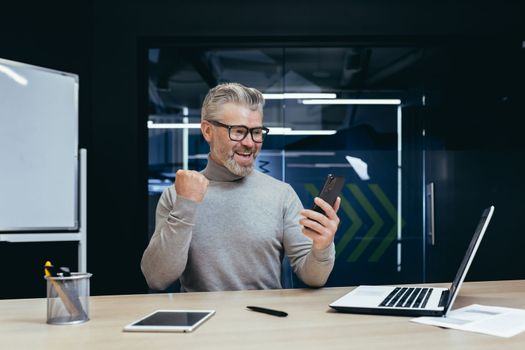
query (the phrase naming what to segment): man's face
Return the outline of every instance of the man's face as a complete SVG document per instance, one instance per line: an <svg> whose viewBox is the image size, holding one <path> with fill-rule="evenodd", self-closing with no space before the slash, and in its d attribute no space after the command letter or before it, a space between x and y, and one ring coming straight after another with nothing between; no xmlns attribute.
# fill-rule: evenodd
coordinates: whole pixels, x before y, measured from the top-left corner
<svg viewBox="0 0 525 350"><path fill-rule="evenodd" d="M207 141L210 143L210 148L211 158L218 163L223 165L233 173L239 176L247 176L253 169L255 160L261 149L262 143L255 143L252 139L250 133L241 141L232 141L229 136L227 128L207 124L209 125ZM243 125L249 128L262 127L262 115L257 111L253 111L244 106L231 103L228 103L223 106L221 117L216 120L227 125ZM207 132L203 130L205 137Z"/></svg>

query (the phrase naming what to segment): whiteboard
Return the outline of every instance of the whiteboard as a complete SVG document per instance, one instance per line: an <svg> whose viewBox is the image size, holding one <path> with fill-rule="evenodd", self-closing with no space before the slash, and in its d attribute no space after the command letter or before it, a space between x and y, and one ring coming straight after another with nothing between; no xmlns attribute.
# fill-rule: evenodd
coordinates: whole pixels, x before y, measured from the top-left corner
<svg viewBox="0 0 525 350"><path fill-rule="evenodd" d="M78 75L71 74L6 60L0 58L0 231L73 231L79 229L78 126Z"/></svg>

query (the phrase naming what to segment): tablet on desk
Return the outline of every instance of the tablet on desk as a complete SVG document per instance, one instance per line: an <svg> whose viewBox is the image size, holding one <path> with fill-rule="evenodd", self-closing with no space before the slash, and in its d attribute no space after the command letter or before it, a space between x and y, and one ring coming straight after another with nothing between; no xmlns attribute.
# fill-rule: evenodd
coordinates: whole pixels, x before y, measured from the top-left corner
<svg viewBox="0 0 525 350"><path fill-rule="evenodd" d="M152 313L124 327L124 331L139 332L191 332L212 316L216 312L213 310L157 310Z"/></svg>

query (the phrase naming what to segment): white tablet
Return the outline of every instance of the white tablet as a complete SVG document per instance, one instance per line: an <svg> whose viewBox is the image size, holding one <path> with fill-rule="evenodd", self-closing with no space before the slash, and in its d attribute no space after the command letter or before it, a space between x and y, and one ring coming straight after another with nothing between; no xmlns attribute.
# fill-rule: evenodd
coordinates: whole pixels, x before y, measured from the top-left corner
<svg viewBox="0 0 525 350"><path fill-rule="evenodd" d="M157 310L152 313L124 327L124 331L141 332L191 332L212 316L216 312L213 310Z"/></svg>

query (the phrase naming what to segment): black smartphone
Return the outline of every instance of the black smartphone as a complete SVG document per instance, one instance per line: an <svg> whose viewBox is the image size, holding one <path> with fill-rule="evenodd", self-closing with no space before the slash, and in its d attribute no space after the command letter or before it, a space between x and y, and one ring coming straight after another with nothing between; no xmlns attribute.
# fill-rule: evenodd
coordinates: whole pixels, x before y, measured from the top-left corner
<svg viewBox="0 0 525 350"><path fill-rule="evenodd" d="M333 207L334 203L341 192L345 182L345 178L342 176L336 176L332 174L328 174L323 187L319 195L318 196L329 204ZM325 214L324 210L323 210L318 206L314 203L312 210L316 211L322 214Z"/></svg>

